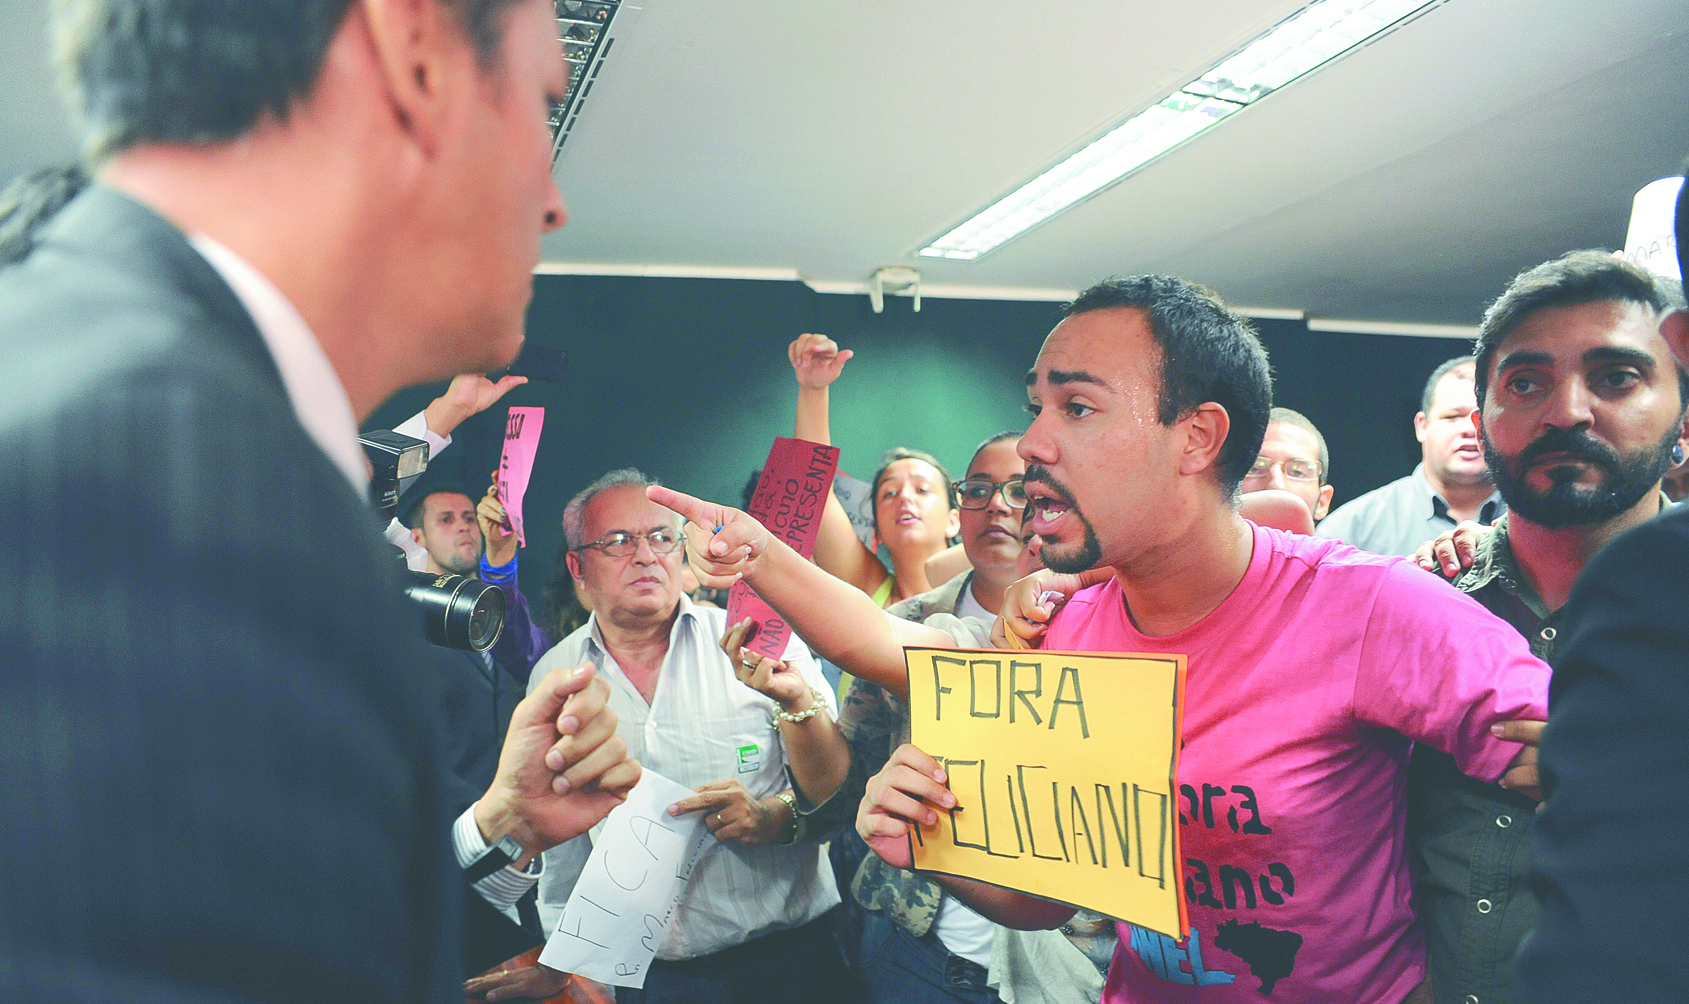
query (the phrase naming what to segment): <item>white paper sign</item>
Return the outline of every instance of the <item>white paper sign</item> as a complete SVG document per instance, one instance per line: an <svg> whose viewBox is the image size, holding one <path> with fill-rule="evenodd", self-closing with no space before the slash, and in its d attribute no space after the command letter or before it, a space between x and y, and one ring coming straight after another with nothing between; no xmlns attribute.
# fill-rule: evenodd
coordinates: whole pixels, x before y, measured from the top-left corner
<svg viewBox="0 0 1689 1004"><path fill-rule="evenodd" d="M833 491L843 507L852 526L863 546L871 550L876 549L874 511L872 485L841 472L836 472L833 483Z"/></svg>
<svg viewBox="0 0 1689 1004"><path fill-rule="evenodd" d="M556 928L537 960L544 966L616 986L642 987L652 959L665 937L688 880L709 837L702 812L670 817L666 807L694 793L689 789L647 768L625 802L608 815Z"/></svg>
<svg viewBox="0 0 1689 1004"><path fill-rule="evenodd" d="M1624 249L1624 259L1656 275L1675 280L1681 280L1675 231L1675 215L1677 200L1685 181L1682 177L1661 178L1643 187L1635 196Z"/></svg>

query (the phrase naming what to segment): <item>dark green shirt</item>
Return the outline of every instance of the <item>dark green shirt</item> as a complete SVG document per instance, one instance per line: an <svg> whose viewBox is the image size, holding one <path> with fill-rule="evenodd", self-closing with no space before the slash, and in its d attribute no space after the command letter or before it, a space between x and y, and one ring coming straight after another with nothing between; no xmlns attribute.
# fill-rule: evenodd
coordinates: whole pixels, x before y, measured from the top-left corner
<svg viewBox="0 0 1689 1004"><path fill-rule="evenodd" d="M1463 775L1446 753L1421 745L1412 754L1409 788L1409 839L1415 867L1416 909L1427 938L1429 971L1437 1004L1499 1004L1512 1001L1513 958L1518 945L1537 920L1539 905L1527 882L1529 868L1528 835L1536 815L1534 799ZM1477 544L1474 564L1455 579L1454 585L1516 628L1529 641L1532 654L1553 666L1559 612L1550 613L1520 571L1508 539L1506 515Z"/></svg>

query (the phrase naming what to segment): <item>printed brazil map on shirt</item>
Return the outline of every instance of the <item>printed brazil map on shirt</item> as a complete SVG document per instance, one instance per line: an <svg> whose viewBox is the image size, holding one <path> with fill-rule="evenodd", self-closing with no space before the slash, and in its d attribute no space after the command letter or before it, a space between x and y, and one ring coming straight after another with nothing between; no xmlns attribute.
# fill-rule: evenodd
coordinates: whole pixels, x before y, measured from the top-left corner
<svg viewBox="0 0 1689 1004"><path fill-rule="evenodd" d="M1080 592L1056 616L1045 640L1047 648L1092 652L1185 653L1188 658L1176 791L1182 883L1189 923L1181 939L1123 922L1103 1001L1399 1001L1424 979L1424 945L1413 916L1404 827L1407 755L1414 740L1448 751L1468 774L1493 783L1520 749L1489 735L1494 722L1545 718L1548 672L1517 632L1464 595L1400 558L1379 557L1340 543L1255 527L1252 559L1238 588L1204 620L1172 636L1148 637L1133 628L1117 581Z"/></svg>

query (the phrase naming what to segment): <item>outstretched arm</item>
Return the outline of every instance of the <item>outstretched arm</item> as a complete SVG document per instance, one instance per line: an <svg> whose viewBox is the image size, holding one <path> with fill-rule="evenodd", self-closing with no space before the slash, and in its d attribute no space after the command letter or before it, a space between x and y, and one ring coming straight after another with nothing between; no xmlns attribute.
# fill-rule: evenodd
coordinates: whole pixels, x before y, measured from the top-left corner
<svg viewBox="0 0 1689 1004"><path fill-rule="evenodd" d="M809 562L746 513L658 486L647 488L647 497L687 518L687 549L694 568L705 584L722 589L741 578L790 623L793 629L819 654L852 673L904 696L908 693L903 647L955 648L955 642L943 631L888 616L861 590Z"/></svg>
<svg viewBox="0 0 1689 1004"><path fill-rule="evenodd" d="M788 354L799 386L795 431L797 439L830 445L830 387L854 352L840 349L830 337L817 334L803 334L789 345ZM875 555L861 544L837 496L828 492L815 548L814 563L865 593L871 594L883 584L888 574Z"/></svg>

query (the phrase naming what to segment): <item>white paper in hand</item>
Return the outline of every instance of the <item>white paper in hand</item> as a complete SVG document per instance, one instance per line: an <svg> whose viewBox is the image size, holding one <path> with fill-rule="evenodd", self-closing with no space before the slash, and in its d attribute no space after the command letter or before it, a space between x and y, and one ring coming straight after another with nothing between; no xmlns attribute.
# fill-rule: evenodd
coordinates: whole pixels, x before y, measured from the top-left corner
<svg viewBox="0 0 1689 1004"><path fill-rule="evenodd" d="M655 953L664 940L676 907L709 836L702 812L670 817L667 808L693 791L647 768L625 802L608 815L594 839L593 849L561 917L537 961L548 967L615 986L642 987Z"/></svg>
<svg viewBox="0 0 1689 1004"><path fill-rule="evenodd" d="M1681 279L1675 235L1675 216L1677 200L1684 184L1682 176L1657 180L1643 187L1635 196L1625 244L1624 258L1654 274L1672 280Z"/></svg>

